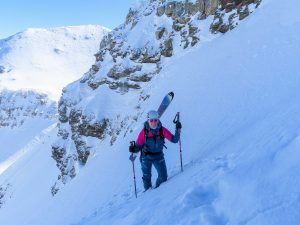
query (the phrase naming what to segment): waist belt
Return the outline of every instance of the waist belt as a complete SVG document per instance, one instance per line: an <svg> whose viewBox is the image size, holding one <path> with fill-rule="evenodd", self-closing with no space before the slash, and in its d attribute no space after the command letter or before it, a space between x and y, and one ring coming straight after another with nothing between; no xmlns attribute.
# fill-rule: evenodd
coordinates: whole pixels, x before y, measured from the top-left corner
<svg viewBox="0 0 300 225"><path fill-rule="evenodd" d="M145 155L158 155L163 153L161 152L151 152L143 149L144 156Z"/></svg>

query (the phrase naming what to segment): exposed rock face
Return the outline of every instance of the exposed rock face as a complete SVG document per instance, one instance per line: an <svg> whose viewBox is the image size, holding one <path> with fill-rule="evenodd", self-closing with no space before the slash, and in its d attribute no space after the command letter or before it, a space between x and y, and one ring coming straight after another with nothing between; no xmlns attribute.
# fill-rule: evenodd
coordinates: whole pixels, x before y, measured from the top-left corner
<svg viewBox="0 0 300 225"><path fill-rule="evenodd" d="M6 72L6 71L5 67L0 65L0 74Z"/></svg>
<svg viewBox="0 0 300 225"><path fill-rule="evenodd" d="M239 21L242 20L248 16L253 12L254 8L257 8L260 4L262 0L221 0L218 8L216 12L215 12L213 24L212 22L211 27L211 32L214 33L225 33L230 30L234 29L238 24ZM228 19L224 19L226 14L230 14L225 18L229 18ZM251 8L253 9L249 9L249 6L253 7Z"/></svg>
<svg viewBox="0 0 300 225"><path fill-rule="evenodd" d="M27 119L31 118L40 117L46 119L54 119L56 116L56 104L48 99L46 95L41 94L30 91L11 91L5 90L0 92L0 127L9 127L11 128L20 127Z"/></svg>
<svg viewBox="0 0 300 225"><path fill-rule="evenodd" d="M8 183L6 184L4 184L0 186L0 209L1 209L7 199L8 198L10 197L8 192L10 192L11 185Z"/></svg>
<svg viewBox="0 0 300 225"><path fill-rule="evenodd" d="M260 4L261 0L178 0L174 1L160 0L141 1L140 6L130 9L125 22L103 38L99 50L95 55L96 61L87 73L77 82L71 84L65 88L59 103L59 126L58 141L52 146L53 156L61 172L56 183L53 187L52 194L54 194L59 190L60 186L76 175L76 165L84 165L87 161L92 147L92 139L99 141L109 138L112 145L122 130L130 133L130 126L142 112L139 111L141 105L149 96L143 92L143 86L159 73L166 58L171 57L178 52L196 45L201 41L201 32L224 33L234 28L239 22L247 16ZM137 100L132 107L136 107L137 115L127 115L125 110L112 115L105 112L116 105L125 106L127 92L137 93ZM114 98L115 103L108 102L108 90ZM98 110L94 109L95 102L100 105Z"/></svg>
<svg viewBox="0 0 300 225"><path fill-rule="evenodd" d="M161 57L171 57L173 54L173 36L177 36L183 40L182 48L195 45L200 40L197 26L193 24L194 16L196 15L205 17L214 13L218 6L218 0L198 0L194 3L187 1L173 1L169 2L163 1L149 1L148 5L144 6L142 10L130 9L125 23L110 33L102 40L99 51L96 55L96 62L81 81L88 84L91 88L96 89L102 85L106 85L111 89L124 93L131 89L140 89L142 83L150 80L153 75L157 74L160 70ZM130 31L132 33L138 32L138 26L142 21L144 17L160 17L156 23L150 26L158 27L154 33L149 33L150 37L146 37L147 41L144 46L137 48L134 43L129 43L129 37L125 33ZM161 21L169 20L173 24L172 27L159 27ZM125 67L117 62L126 60L131 60L130 64ZM116 64L107 67L107 60L111 60ZM144 64L153 64L150 69ZM103 69L103 76L99 76L102 72L100 68L104 68ZM142 34L137 34L137 36L142 36Z"/></svg>

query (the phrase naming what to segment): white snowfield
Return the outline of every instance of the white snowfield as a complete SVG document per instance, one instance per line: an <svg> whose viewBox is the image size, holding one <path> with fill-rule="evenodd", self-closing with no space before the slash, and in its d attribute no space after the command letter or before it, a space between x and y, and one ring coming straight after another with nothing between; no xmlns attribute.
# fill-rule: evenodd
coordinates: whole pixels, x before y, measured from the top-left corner
<svg viewBox="0 0 300 225"><path fill-rule="evenodd" d="M62 88L71 82L81 77L84 72L86 72L95 61L94 55L97 51L101 40L104 35L109 32L109 29L98 25L87 25L85 26L76 26L53 28L44 29L40 28L31 28L7 38L0 40L0 89L6 88L12 90L17 90L25 88L34 90L48 94L51 99L58 100L61 94Z"/></svg>
<svg viewBox="0 0 300 225"><path fill-rule="evenodd" d="M128 150L129 141L135 139L142 128L143 118L138 119L133 132L123 137L124 131L111 147L108 140L97 143L98 147L92 154L87 164L78 175L52 198L50 188L55 181L58 173L54 161L50 156L51 145L57 131L56 127L49 127L38 139L40 143L36 143L5 171L0 176L0 185L7 194L0 201L0 224L11 225L148 225L196 225L200 224L211 225L298 225L300 220L300 150L300 68L299 64L300 42L300 19L299 15L300 1L290 0L287 4L277 0L263 1L260 8L233 30L191 50L168 60L162 70L145 89L151 94L146 111L158 106L165 94L172 90L175 94L175 98L161 119L162 123L173 132L174 126L172 122L176 112L180 111L183 125L182 136L184 172L180 173L179 148L178 144L167 143L168 148L165 155L170 179L158 188L143 193L142 181L139 160L135 161L137 176L138 198L134 196L132 165L128 159L129 155ZM153 182L157 175L153 170Z"/></svg>
<svg viewBox="0 0 300 225"><path fill-rule="evenodd" d="M26 133L21 131L25 131L23 126L22 129L16 129L13 131L8 131L11 136L25 137L24 139L18 140L18 143L14 140L9 139L3 130L1 132L1 140L3 136L6 138L1 141L1 144L7 147L2 149L1 153L5 152L6 149L14 150L17 148L11 147L15 144L25 146L7 158L3 158L0 163L0 175L12 165L22 158L24 156L33 154L29 152L35 149L37 145L39 150L41 143L45 137L49 132L49 131L53 130L56 125L56 123L53 124L53 122L44 120L33 119L29 122L26 122L25 127ZM41 126L35 126L34 125L35 129L31 129L26 126L28 124L32 125L32 123L37 123L43 126L50 126L41 131ZM38 134L35 136L36 129L38 130ZM52 122L52 125L48 125ZM1 156L5 156L3 153ZM30 131L31 133L27 132Z"/></svg>

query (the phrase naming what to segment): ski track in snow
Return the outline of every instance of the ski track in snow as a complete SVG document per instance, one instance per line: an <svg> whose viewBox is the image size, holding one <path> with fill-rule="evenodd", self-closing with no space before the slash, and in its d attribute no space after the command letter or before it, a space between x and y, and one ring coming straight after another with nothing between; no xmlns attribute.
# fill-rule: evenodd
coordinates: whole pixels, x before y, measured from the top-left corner
<svg viewBox="0 0 300 225"><path fill-rule="evenodd" d="M38 149L34 147L37 146L41 144L44 140L47 135L58 125L55 123L45 129L41 131L41 133L34 137L29 143L25 145L25 147L21 149L6 160L0 164L0 175L11 166L16 162L20 160L22 157L26 157L28 155L32 155L32 151L36 151Z"/></svg>
<svg viewBox="0 0 300 225"><path fill-rule="evenodd" d="M228 165L230 160L226 157L218 157L213 160L194 160L184 165L184 171L180 172L180 166L170 169L170 175L167 182L163 183L159 188L150 190L144 193L141 189L137 189L138 195L138 199L135 198L133 185L126 191L122 193L114 195L110 201L101 207L96 209L89 215L82 218L80 222L76 223L72 223L72 225L86 225L99 224L104 216L104 220L110 218L116 211L118 214L119 220L115 221L110 221L110 224L122 224L122 218L131 213L127 211L133 209L127 204L134 205L140 201L146 201L159 193L161 188L163 187L167 188L168 185L176 184L178 178L184 178L187 173L192 173L191 179L198 183L184 192L180 196L181 200L177 203L175 208L178 207L178 214L182 213L183 214L190 210L200 210L203 220L208 220L214 224L225 224L226 219L217 213L212 205L214 201L218 198L218 192L217 187L213 185L209 186L202 186L199 182L199 174L203 169L203 174L210 174L209 178L210 178L230 169ZM138 220L134 223L124 223L127 224L148 224L147 222ZM199 224L199 220L197 218L194 222L188 224ZM184 225L184 222L179 224ZM211 171L204 171L207 169ZM140 220L146 220L144 218Z"/></svg>

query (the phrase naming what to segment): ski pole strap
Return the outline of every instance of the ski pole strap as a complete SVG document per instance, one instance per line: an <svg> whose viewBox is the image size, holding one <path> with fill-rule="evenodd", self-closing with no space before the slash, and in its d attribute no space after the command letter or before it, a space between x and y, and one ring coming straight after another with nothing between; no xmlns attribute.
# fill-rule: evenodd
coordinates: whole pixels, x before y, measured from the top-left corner
<svg viewBox="0 0 300 225"><path fill-rule="evenodd" d="M177 112L173 120L174 125L175 124L180 121L180 114L181 113Z"/></svg>
<svg viewBox="0 0 300 225"><path fill-rule="evenodd" d="M129 158L129 160L134 161L137 155L136 153L132 152L131 153L131 154ZM136 143L134 142L136 141L130 141L130 149L131 147L135 148Z"/></svg>
<svg viewBox="0 0 300 225"><path fill-rule="evenodd" d="M133 162L136 158L138 156L134 153L133 153L131 154L130 155L129 160Z"/></svg>

